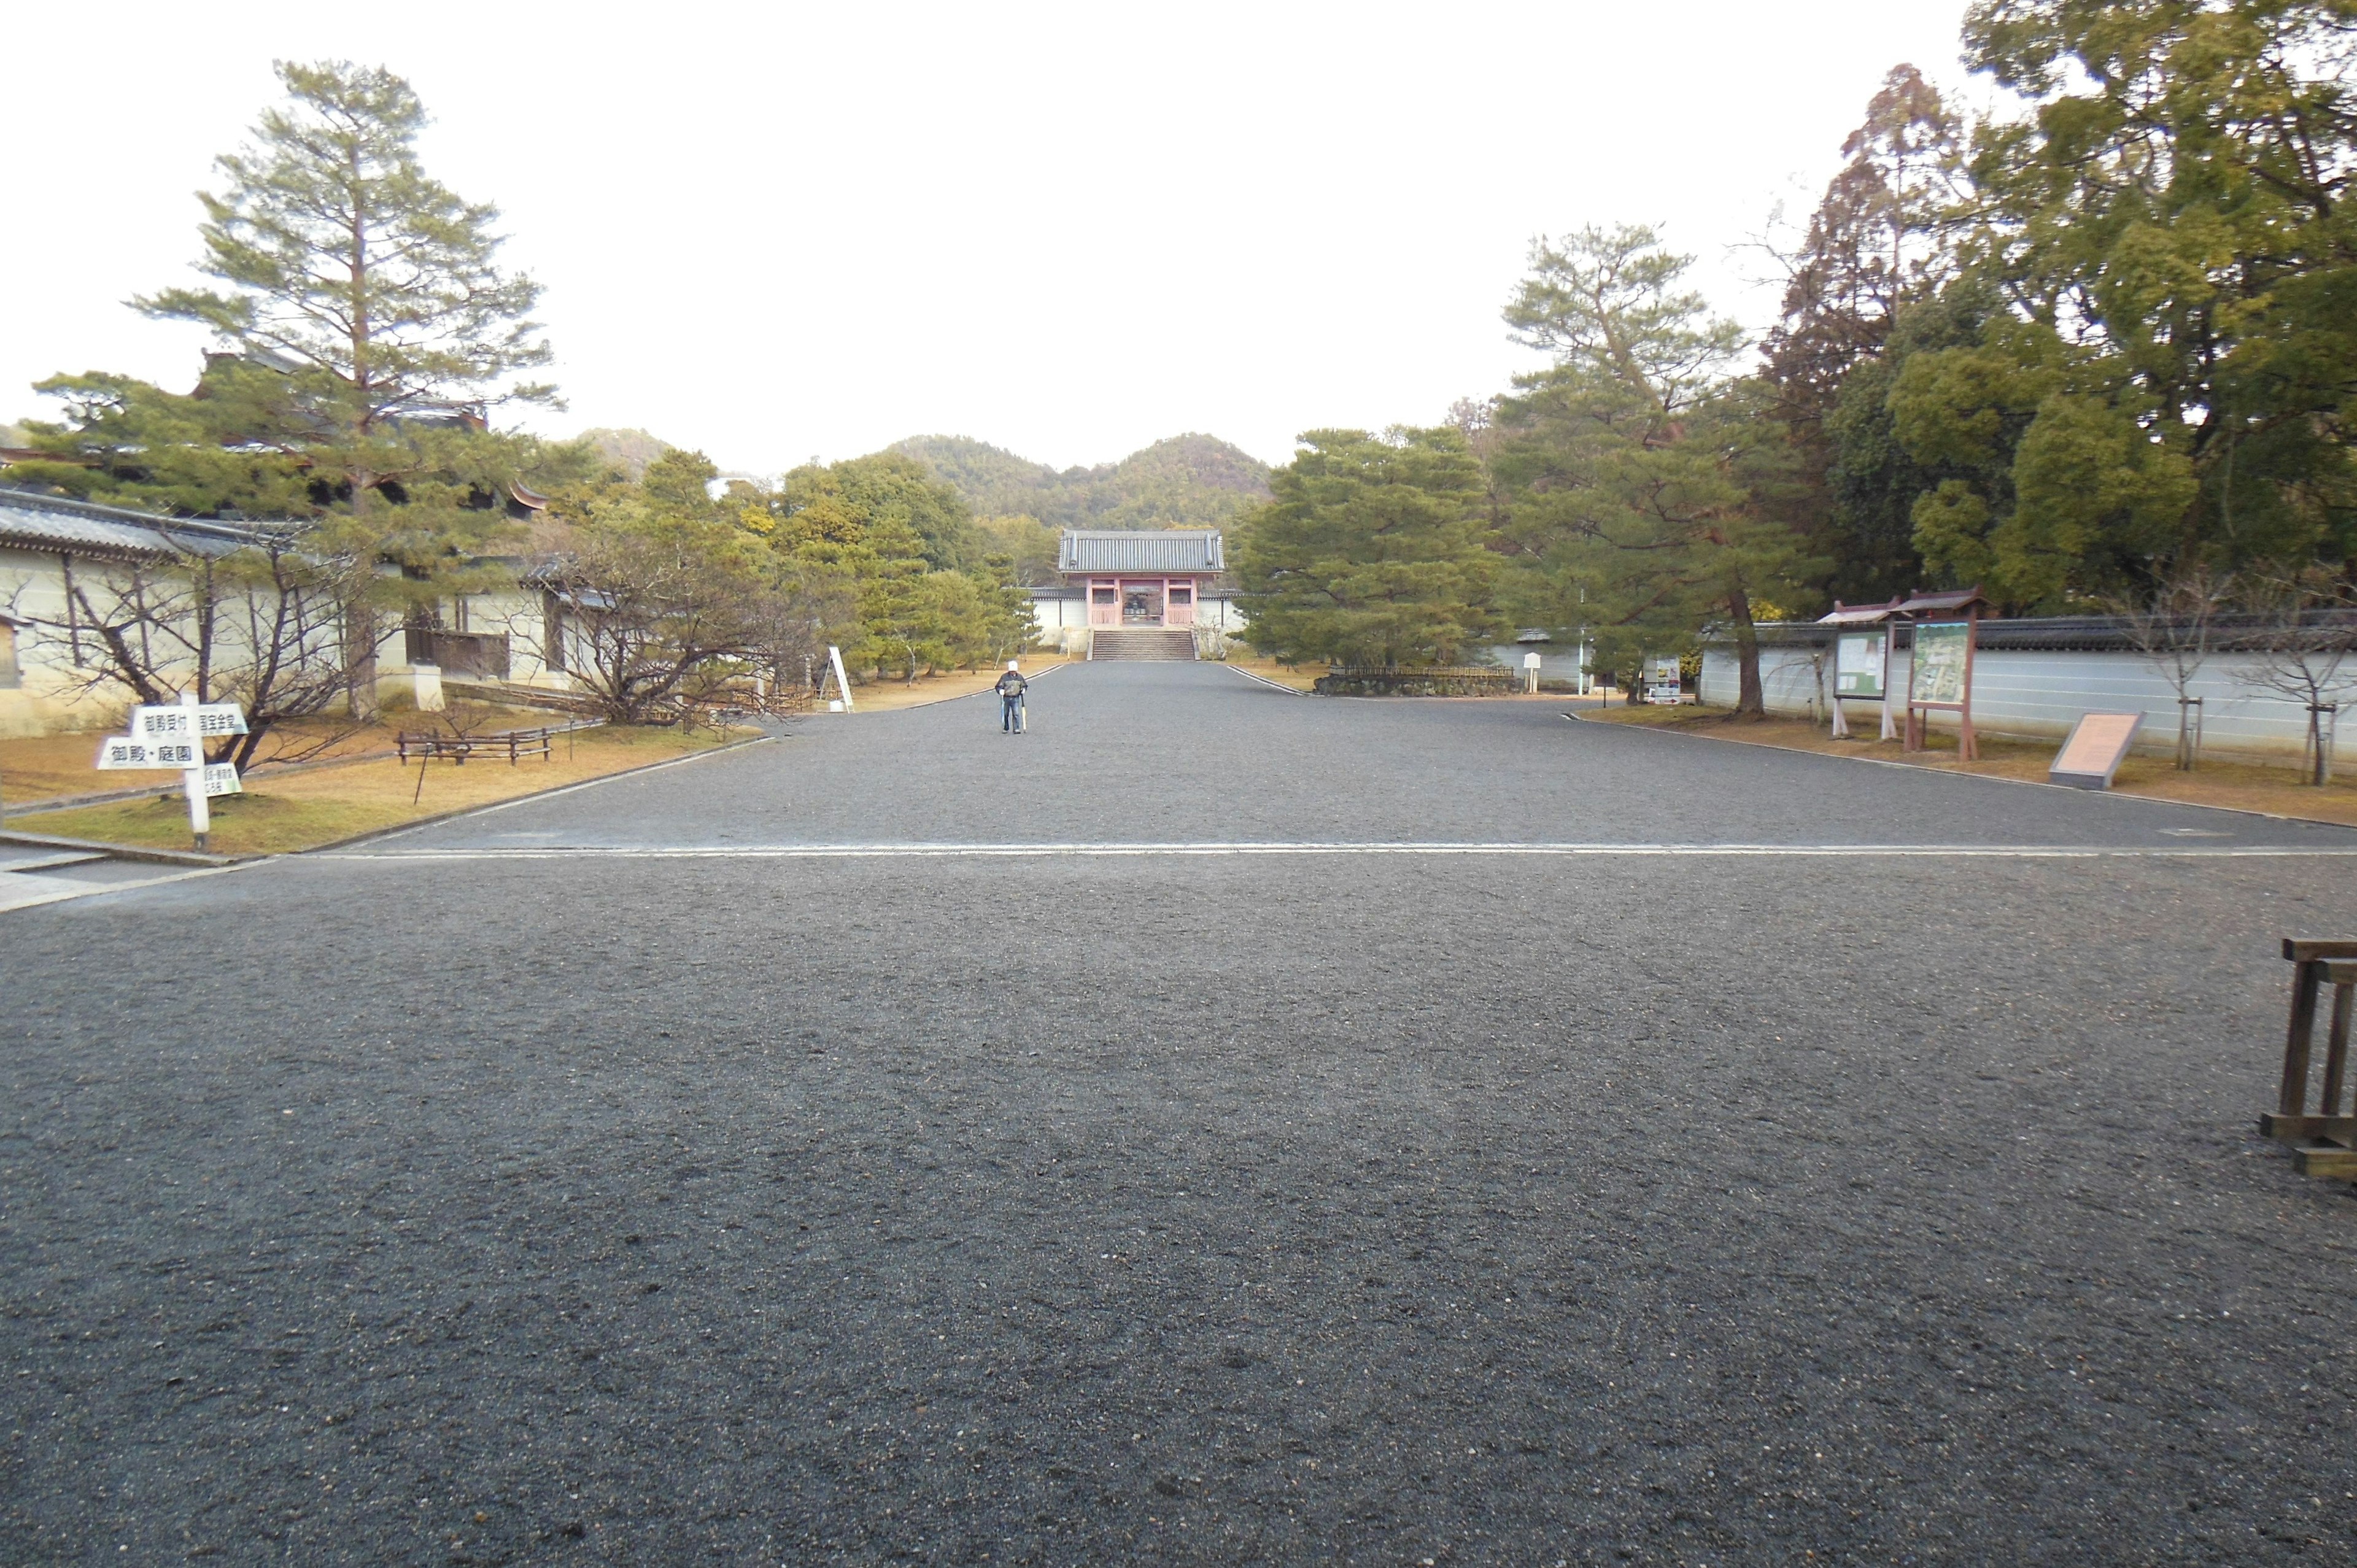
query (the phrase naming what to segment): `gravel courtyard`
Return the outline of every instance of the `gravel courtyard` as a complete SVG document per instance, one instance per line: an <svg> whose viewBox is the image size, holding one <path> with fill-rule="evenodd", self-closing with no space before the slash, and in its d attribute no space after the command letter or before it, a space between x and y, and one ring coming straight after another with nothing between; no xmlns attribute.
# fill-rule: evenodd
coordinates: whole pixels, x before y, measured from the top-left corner
<svg viewBox="0 0 2357 1568"><path fill-rule="evenodd" d="M2278 1069L2287 934L2357 934L2357 832L1577 723L1545 703L1349 702L1291 696L1211 665L1075 665L1037 683L1031 736L1003 737L984 699L803 724L784 738L318 855L0 915L1 1561L361 1563L2333 1563L2356 1556L2357 1200L2252 1137Z"/></svg>

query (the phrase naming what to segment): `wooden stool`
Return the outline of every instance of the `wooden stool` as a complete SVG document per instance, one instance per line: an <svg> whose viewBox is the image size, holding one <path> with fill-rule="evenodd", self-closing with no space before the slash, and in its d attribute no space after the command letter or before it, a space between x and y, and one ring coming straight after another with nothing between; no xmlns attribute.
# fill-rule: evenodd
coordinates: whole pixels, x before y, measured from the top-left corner
<svg viewBox="0 0 2357 1568"><path fill-rule="evenodd" d="M2357 1116L2344 1109L2352 1014L2357 1012L2357 940L2285 939L2282 955L2294 964L2293 985L2277 1111L2260 1117L2260 1134L2292 1144L2296 1168L2306 1175L2357 1178ZM2308 1089L2319 985L2329 983L2334 988L2324 1069L2317 1109L2309 1110Z"/></svg>

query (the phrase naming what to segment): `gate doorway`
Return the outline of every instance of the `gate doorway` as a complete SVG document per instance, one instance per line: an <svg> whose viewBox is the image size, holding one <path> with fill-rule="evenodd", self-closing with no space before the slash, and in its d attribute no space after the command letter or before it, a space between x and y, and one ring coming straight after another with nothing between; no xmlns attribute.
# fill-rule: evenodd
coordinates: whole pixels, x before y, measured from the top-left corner
<svg viewBox="0 0 2357 1568"><path fill-rule="evenodd" d="M1124 583L1122 589L1122 623L1125 626L1160 626L1164 624L1165 585L1158 583Z"/></svg>

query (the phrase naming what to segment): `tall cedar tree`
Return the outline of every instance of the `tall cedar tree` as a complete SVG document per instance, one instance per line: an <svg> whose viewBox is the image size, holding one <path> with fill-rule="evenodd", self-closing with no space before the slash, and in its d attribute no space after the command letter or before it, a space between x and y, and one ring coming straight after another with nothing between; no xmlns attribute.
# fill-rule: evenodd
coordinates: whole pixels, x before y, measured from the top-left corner
<svg viewBox="0 0 2357 1568"><path fill-rule="evenodd" d="M1482 478L1458 429L1394 428L1379 435L1358 430L1318 430L1304 434L1293 462L1271 474L1273 499L1243 519L1239 600L1254 646L1286 660L1315 658L1383 665L1451 663L1498 630L1491 598L1498 560L1485 548L1487 531L1474 510L1483 492Z"/></svg>
<svg viewBox="0 0 2357 1568"><path fill-rule="evenodd" d="M1794 522L1834 564L1831 592L1858 602L1903 590L1917 574L1910 508L1931 483L1892 438L1885 399L1894 324L1902 309L1932 297L1953 273L1953 250L1943 240L1960 185L1962 158L1959 122L1913 65L1892 68L1841 149L1848 160L1829 184L1796 254L1789 258L1781 318L1764 339L1762 379L1772 394L1769 410L1787 432L1795 459L1792 496Z"/></svg>
<svg viewBox="0 0 2357 1568"><path fill-rule="evenodd" d="M1533 270L1504 313L1519 339L1555 356L1553 369L1515 378L1516 392L1499 403L1491 466L1509 500L1509 534L1548 569L1565 622L1578 594L1606 648L1663 652L1688 645L1706 623L1730 630L1738 653L1738 712L1763 714L1754 612L1763 596L1793 589L1817 569L1794 529L1768 504L1781 484L1781 441L1763 416L1757 384L1734 382L1729 369L1745 344L1737 324L1708 317L1701 295L1678 286L1692 259L1665 252L1650 228L1627 226L1609 231L1593 228L1533 248Z"/></svg>

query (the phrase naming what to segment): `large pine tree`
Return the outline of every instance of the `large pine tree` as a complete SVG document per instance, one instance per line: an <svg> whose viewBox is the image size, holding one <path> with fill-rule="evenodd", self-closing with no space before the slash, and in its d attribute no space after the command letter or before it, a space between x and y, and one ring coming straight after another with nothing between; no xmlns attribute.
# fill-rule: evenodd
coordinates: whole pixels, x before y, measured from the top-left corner
<svg viewBox="0 0 2357 1568"><path fill-rule="evenodd" d="M207 326L219 342L193 394L174 394L125 377L98 373L54 378L41 388L66 401L68 419L38 429L36 439L64 460L35 474L99 498L178 512L308 517L316 558L350 561L348 680L355 705L367 704L382 613L425 607L448 586L440 581L502 532L506 487L530 470L537 444L490 428L501 404L554 401L553 389L522 379L551 357L531 313L540 291L530 278L500 267L497 209L463 199L425 173L415 146L427 117L410 84L382 68L281 62L276 70L288 101L264 113L246 147L217 159L221 188L199 195L205 212L198 268L215 286L168 289L132 302L148 316ZM377 570L386 561L407 568L396 576Z"/></svg>
<svg viewBox="0 0 2357 1568"><path fill-rule="evenodd" d="M1239 605L1248 618L1253 646L1284 658L1321 658L1388 666L1453 662L1498 629L1491 597L1497 560L1485 547L1486 528L1474 512L1484 485L1461 431L1444 427L1387 431L1321 430L1306 433L1293 462L1271 475L1274 499L1243 520Z"/></svg>

